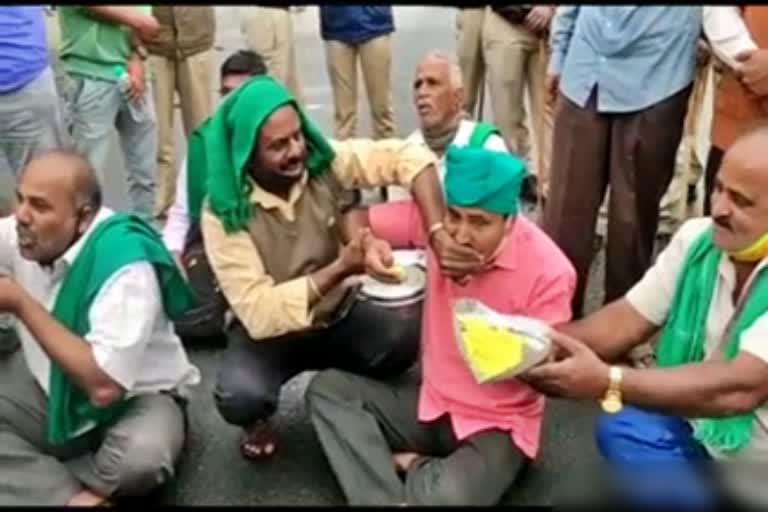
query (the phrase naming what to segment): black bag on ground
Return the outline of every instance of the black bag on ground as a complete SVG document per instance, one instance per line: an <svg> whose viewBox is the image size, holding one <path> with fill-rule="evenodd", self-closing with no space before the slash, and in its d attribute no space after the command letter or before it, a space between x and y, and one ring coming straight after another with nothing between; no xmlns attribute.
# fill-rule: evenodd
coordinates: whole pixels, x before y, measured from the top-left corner
<svg viewBox="0 0 768 512"><path fill-rule="evenodd" d="M188 234L181 260L187 275L188 282L197 300L196 305L175 322L175 330L185 346L208 347L224 347L228 343L225 334L225 316L228 309L228 304L219 286L205 253L201 231L199 225L192 225Z"/></svg>

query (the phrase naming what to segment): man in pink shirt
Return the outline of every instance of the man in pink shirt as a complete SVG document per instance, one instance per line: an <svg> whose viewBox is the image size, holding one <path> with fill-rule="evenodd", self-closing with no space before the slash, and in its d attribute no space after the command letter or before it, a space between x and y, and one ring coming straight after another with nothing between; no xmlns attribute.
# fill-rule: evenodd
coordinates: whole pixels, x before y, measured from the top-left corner
<svg viewBox="0 0 768 512"><path fill-rule="evenodd" d="M321 371L312 381L306 395L309 414L340 485L350 505L495 505L526 463L537 456L545 398L518 379L479 385L462 357L453 332L452 302L460 298L474 298L501 313L531 316L554 326L571 319L570 303L575 287L575 270L555 244L534 224L518 214L520 189L525 175L525 163L511 155L479 149L451 147L447 153L446 196L448 209L443 223L430 228L433 237L443 228L452 238L484 255L486 264L482 270L462 279L445 275L431 251L416 208L411 201L384 204L369 208L367 218L373 236L366 238L366 250L373 269L392 264L391 248L427 248L427 289L422 322L422 347L421 368L392 381L380 381L338 370Z"/></svg>

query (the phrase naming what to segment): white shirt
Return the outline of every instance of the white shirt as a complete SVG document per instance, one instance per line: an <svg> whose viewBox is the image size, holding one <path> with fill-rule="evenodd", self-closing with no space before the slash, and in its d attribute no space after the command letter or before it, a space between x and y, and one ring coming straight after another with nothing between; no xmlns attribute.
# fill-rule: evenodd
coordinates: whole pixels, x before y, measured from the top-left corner
<svg viewBox="0 0 768 512"><path fill-rule="evenodd" d="M163 230L163 239L166 246L171 252L181 253L184 248L187 235L190 225L190 221L187 200L187 176L188 172L187 163L187 156L185 156L177 176L175 199L168 211L167 220Z"/></svg>
<svg viewBox="0 0 768 512"><path fill-rule="evenodd" d="M95 298L89 312L90 331L84 336L92 349L96 362L105 373L127 390L127 396L175 390L183 395L187 393L187 388L200 383L200 372L191 364L170 320L164 312L159 285L152 265L148 262L139 262L124 266L107 280ZM102 208L84 235L73 245L49 269L23 258L18 249L15 216L0 219L0 257L16 281L40 304L52 311L64 277L95 227L114 213L110 209ZM30 371L47 394L49 385L50 359L21 321L17 323L23 352Z"/></svg>
<svg viewBox="0 0 768 512"><path fill-rule="evenodd" d="M660 326L664 324L671 306L678 278L688 249L701 233L711 225L711 217L692 219L683 224L642 280L629 291L626 298L639 313L654 324ZM768 503L768 490L765 485L753 485L745 475L754 474L762 479L768 472L768 406L764 405L756 411L756 420L751 441L743 450L736 455L709 451L719 462L728 463L728 470L723 472L739 476L734 485L746 488L739 493ZM717 280L706 326L705 358L709 358L719 345L725 333L728 324L736 310L732 299L736 284L735 266L725 254L720 263ZM740 348L768 363L768 312L741 334ZM763 260L758 268L764 267L768 260Z"/></svg>
<svg viewBox="0 0 768 512"><path fill-rule="evenodd" d="M741 64L735 59L739 54L758 49L751 36L737 6L703 6L703 28L714 54L728 66L733 69L737 69Z"/></svg>
<svg viewBox="0 0 768 512"><path fill-rule="evenodd" d="M473 132L477 123L469 120L462 120L460 124L452 144L461 147L468 145ZM509 152L502 137L492 134L486 141L483 147L489 150L501 152ZM390 186L388 189L388 201L395 201L411 199L410 193L406 188L398 186ZM420 130L416 130L406 139L408 142L426 145L422 134ZM442 155L439 162L438 172L441 185L443 184L446 171L445 166L445 155Z"/></svg>

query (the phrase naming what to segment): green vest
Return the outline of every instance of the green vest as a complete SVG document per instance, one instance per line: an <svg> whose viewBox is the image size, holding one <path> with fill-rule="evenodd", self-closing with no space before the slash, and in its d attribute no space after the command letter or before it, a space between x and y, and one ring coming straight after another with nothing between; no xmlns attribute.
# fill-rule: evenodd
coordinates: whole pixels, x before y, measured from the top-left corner
<svg viewBox="0 0 768 512"><path fill-rule="evenodd" d="M490 137L493 135L501 135L500 131L492 124L484 122L477 122L470 137L468 144L469 147L478 148L482 148Z"/></svg>

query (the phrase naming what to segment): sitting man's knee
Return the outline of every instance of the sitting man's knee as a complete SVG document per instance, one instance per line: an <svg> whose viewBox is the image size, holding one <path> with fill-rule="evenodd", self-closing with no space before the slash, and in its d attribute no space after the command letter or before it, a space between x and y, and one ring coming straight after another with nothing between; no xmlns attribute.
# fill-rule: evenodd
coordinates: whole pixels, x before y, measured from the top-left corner
<svg viewBox="0 0 768 512"><path fill-rule="evenodd" d="M318 372L312 379L309 384L305 393L305 400L307 407L311 408L319 400L323 400L328 398L337 399L341 399L348 396L354 385L351 381L349 376L346 372L335 369L329 369Z"/></svg>
<svg viewBox="0 0 768 512"><path fill-rule="evenodd" d="M471 490L467 488L467 481L459 475L439 469L445 463L441 459L433 458L426 461L419 471L421 475L412 473L408 475L406 500L408 505L413 506L457 506L480 505L473 502ZM426 465L433 466L427 469Z"/></svg>
<svg viewBox="0 0 768 512"><path fill-rule="evenodd" d="M143 495L165 484L174 476L176 459L179 450L172 443L153 432L145 431L134 433L125 444L118 470L118 476L117 495L136 496Z"/></svg>
<svg viewBox="0 0 768 512"><path fill-rule="evenodd" d="M595 441L599 450L603 457L610 461L615 461L625 458L627 454L635 451L637 447L638 436L642 437L643 431L649 428L647 424L650 418L656 417L653 414L633 407L624 407L621 411L615 414L603 414L598 418L595 430Z"/></svg>
<svg viewBox="0 0 768 512"><path fill-rule="evenodd" d="M261 387L256 386L250 387L230 382L224 382L220 380L214 391L214 399L217 409L224 420L228 423L241 426L247 426L260 419L265 419L273 415L277 408L277 396L273 396Z"/></svg>

